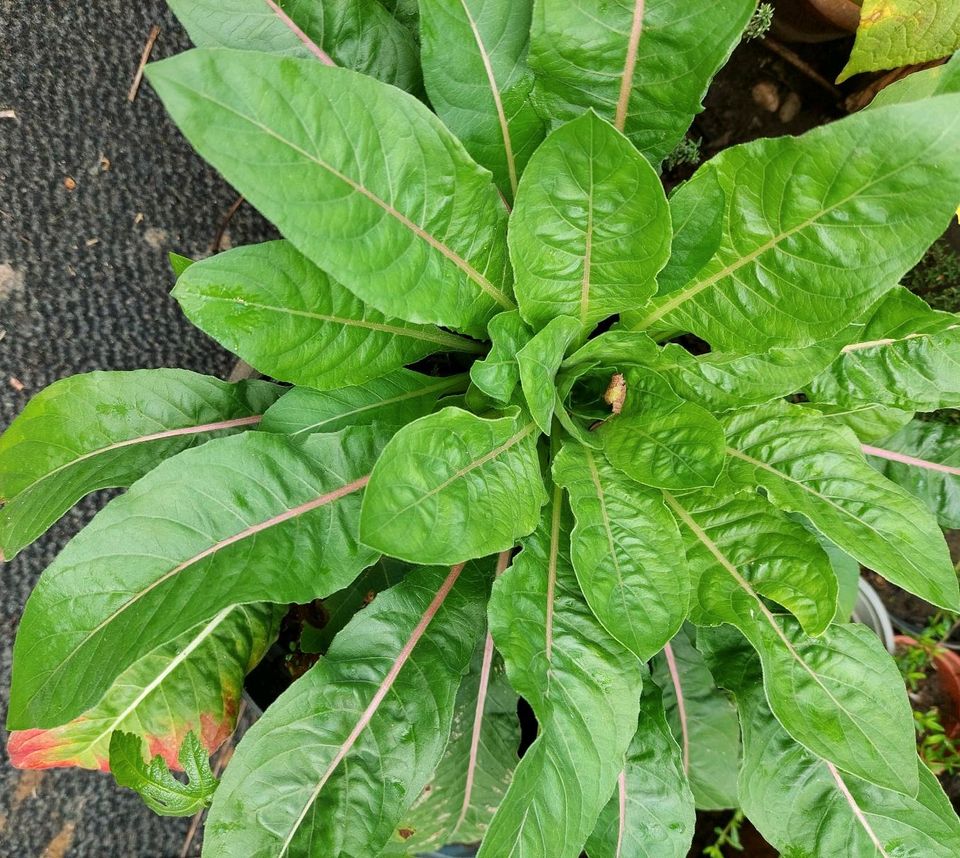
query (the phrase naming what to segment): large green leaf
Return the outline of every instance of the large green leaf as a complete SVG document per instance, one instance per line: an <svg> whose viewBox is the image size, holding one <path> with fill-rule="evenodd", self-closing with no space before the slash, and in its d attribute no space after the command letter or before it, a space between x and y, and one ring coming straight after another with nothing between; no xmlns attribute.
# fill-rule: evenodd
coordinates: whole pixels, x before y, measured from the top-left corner
<svg viewBox="0 0 960 858"><path fill-rule="evenodd" d="M657 325L693 332L709 342L714 350L745 353L804 346L825 340L857 318L914 265L945 226L956 207L960 173L960 95L945 95L916 102L865 111L798 136L763 139L724 150L704 168L715 172L726 197L722 240L711 261L686 285L652 301L648 308L629 317L630 326L639 329Z"/></svg>
<svg viewBox="0 0 960 858"><path fill-rule="evenodd" d="M58 381L34 396L0 438L0 526L0 560L9 560L34 540L84 495L103 488L127 487L166 458L218 435L257 426L264 411L284 390L267 382L245 381L234 384L183 370L158 369L123 372L91 372Z"/></svg>
<svg viewBox="0 0 960 858"><path fill-rule="evenodd" d="M565 519L560 490L556 491L537 532L523 542L523 550L495 584L488 611L491 631L506 664L508 677L515 690L531 703L539 724L538 736L519 763L506 794L489 827L480 850L479 858L499 858L510 854L576 858L614 790L628 748L636 732L642 681L640 663L598 623L581 594L568 556L569 526Z"/></svg>
<svg viewBox="0 0 960 858"><path fill-rule="evenodd" d="M476 650L468 673L461 683L457 698L449 743L429 782L413 806L404 816L385 855L419 854L447 843L470 843L480 841L504 795L518 761L517 752L521 737L517 711L517 696L507 681L503 661L494 651L490 635Z"/></svg>
<svg viewBox="0 0 960 858"><path fill-rule="evenodd" d="M299 445L273 434L255 432L209 442L163 463L100 512L43 573L25 608L16 640L8 728L55 727L83 713L100 699L119 674L144 655L212 617L228 605L247 602L307 602L340 589L376 559L376 553L356 542L360 495L383 440L372 429L347 429L336 435L315 435Z"/></svg>
<svg viewBox="0 0 960 858"><path fill-rule="evenodd" d="M420 27L423 69L427 91L433 107L478 163L490 169L499 188L509 202L515 197L519 177L526 163L544 135L544 125L532 104L533 76L526 65L532 4L531 0L420 0Z"/></svg>
<svg viewBox="0 0 960 858"><path fill-rule="evenodd" d="M849 61L837 78L839 82L861 72L888 69L940 59L960 49L960 6L953 0L863 0L856 37Z"/></svg>
<svg viewBox="0 0 960 858"><path fill-rule="evenodd" d="M571 539L570 555L581 590L589 606L608 633L632 651L642 662L650 659L676 633L687 614L691 588L683 542L675 522L658 491L638 485L591 450L576 443L566 443L554 459L552 471L555 482L567 490L576 523Z"/></svg>
<svg viewBox="0 0 960 858"><path fill-rule="evenodd" d="M416 44L411 33L393 18L377 0L353 0L349 3L305 0L169 0L167 1L197 47L241 49L312 58L328 64L333 63L368 74L406 90L416 92L422 87Z"/></svg>
<svg viewBox="0 0 960 858"><path fill-rule="evenodd" d="M769 711L753 653L743 653L743 642L711 651L711 660L722 672L722 681L735 692L743 731L744 759L739 778L742 809L767 840L785 855L816 855L931 858L950 858L960 852L960 824L935 776L915 757L910 764L919 768L919 791L915 797L880 787L837 769L833 764L810 753L787 734Z"/></svg>
<svg viewBox="0 0 960 858"><path fill-rule="evenodd" d="M624 769L619 778L617 791L602 812L596 828L588 840L586 850L590 858L683 858L688 855L696 821L693 795L684 772L681 752L666 721L659 688L653 683L646 683L643 690L638 730L628 750Z"/></svg>
<svg viewBox="0 0 960 858"><path fill-rule="evenodd" d="M431 412L442 394L465 390L467 378L464 374L440 378L428 376L405 369L399 369L386 375L363 383L326 391L320 391L305 387L295 387L266 411L259 428L264 431L286 434L293 438L302 438L314 433L332 433L349 426L380 424L391 426L401 426Z"/></svg>
<svg viewBox="0 0 960 858"><path fill-rule="evenodd" d="M934 422L912 421L897 433L874 446L864 446L864 452L871 454L868 461L889 479L898 484L920 499L937 518L941 527L960 530L960 425Z"/></svg>
<svg viewBox="0 0 960 858"><path fill-rule="evenodd" d="M536 151L523 178L510 221L509 246L516 279L515 290L521 314L537 330L559 314L577 318L586 333L605 317L643 305L656 291L655 277L669 256L671 228L667 203L660 180L648 161L614 128L591 111L554 131Z"/></svg>
<svg viewBox="0 0 960 858"><path fill-rule="evenodd" d="M815 411L777 402L727 414L724 419L730 458L729 471L740 484L762 487L777 506L809 517L814 526L846 552L897 585L934 604L956 611L960 605L957 581L941 531L922 503L869 467L853 433L824 419Z"/></svg>
<svg viewBox="0 0 960 858"><path fill-rule="evenodd" d="M915 746L911 712L896 665L873 632L860 625L829 625L820 637L809 637L792 616L774 614L761 598L767 580L779 579L781 593L792 586L811 590L822 582L791 581L788 575L802 563L797 551L798 534L791 534L789 540L758 537L753 547L743 543L736 521L726 524L726 508L707 492L697 492L680 497L664 496L679 518L687 540L687 554L691 566L702 571L698 623L731 623L741 630L761 656L766 693L775 716L798 742L841 768L880 785L907 793L916 791ZM834 612L835 598L825 615L828 623Z"/></svg>
<svg viewBox="0 0 960 858"><path fill-rule="evenodd" d="M362 542L386 554L417 563L453 563L507 549L535 528L545 496L539 469L536 424L523 416L483 419L453 406L410 423L393 437L378 460L365 495L361 519Z"/></svg>
<svg viewBox="0 0 960 858"><path fill-rule="evenodd" d="M306 256L370 305L388 315L410 321L447 325L481 337L497 308L512 309L505 241L506 212L488 172L477 166L437 117L413 97L364 75L306 60L236 51L197 49L149 66L147 75L175 121L200 154L206 158Z"/></svg>
<svg viewBox="0 0 960 858"><path fill-rule="evenodd" d="M848 342L831 365L808 386L811 400L850 406L867 403L914 411L927 411L960 406L960 316L933 310L921 299L902 287L896 287L877 306L855 342Z"/></svg>
<svg viewBox="0 0 960 858"><path fill-rule="evenodd" d="M407 810L423 790L440 761L450 733L457 690L483 628L483 611L489 576L478 567L457 567L451 570L421 569L409 574L402 583L381 594L338 635L325 657L276 700L240 743L214 799L207 824L203 855L207 858L336 856L362 858L379 854Z"/></svg>
<svg viewBox="0 0 960 858"><path fill-rule="evenodd" d="M627 390L622 412L611 417L598 430L606 456L613 465L637 481L646 485L678 491L714 485L724 465L724 436L720 423L706 410L677 396L660 376L647 370L626 370Z"/></svg>
<svg viewBox="0 0 960 858"><path fill-rule="evenodd" d="M537 99L548 117L566 120L590 108L617 126L655 164L673 150L702 106L701 102L711 79L733 50L756 5L754 0L614 0L599 9L593 0L536 0L532 25L530 63L537 76Z"/></svg>
<svg viewBox="0 0 960 858"><path fill-rule="evenodd" d="M737 781L740 753L740 735L735 708L727 696L718 688L703 658L690 639L692 628L688 626L679 633L653 661L653 677L661 689L667 720L681 749L683 767L698 808L709 810L725 809L738 806Z"/></svg>
<svg viewBox="0 0 960 858"><path fill-rule="evenodd" d="M517 309L499 314L492 319L488 327L488 335L492 343L489 352L483 360L476 361L470 366L470 380L486 395L503 403L510 403L520 378L520 374L517 356L520 349L530 341L532 333L523 321Z"/></svg>
<svg viewBox="0 0 960 858"><path fill-rule="evenodd" d="M520 381L525 400L536 423L544 434L550 434L556 398L555 379L567 349L580 331L577 321L569 316L559 316L551 321L517 352L517 361Z"/></svg>
<svg viewBox="0 0 960 858"><path fill-rule="evenodd" d="M132 733L146 741L150 754L161 754L168 766L176 767L181 746L188 732L195 732L208 753L213 753L234 730L245 676L255 666L276 637L281 612L273 605L235 605L224 608L216 616L139 659L120 675L103 698L94 707L65 725L45 730L35 729L12 732L7 745L11 764L21 768L44 768L70 765L93 769L108 769L110 737L115 730Z"/></svg>
<svg viewBox="0 0 960 858"><path fill-rule="evenodd" d="M162 816L192 816L209 806L219 782L210 767L206 751L194 733L188 733L181 748L179 761L187 776L187 783L174 778L162 756L156 754L148 762L143 759L143 740L134 733L115 732L110 739L110 768L118 785L135 790L151 810Z"/></svg>
<svg viewBox="0 0 960 858"><path fill-rule="evenodd" d="M428 325L419 325L389 318L367 306L351 292L325 274L288 242L278 241L233 249L193 264L180 277L173 292L189 320L259 371L280 380L325 390L368 381L438 351L482 352L481 344Z"/></svg>

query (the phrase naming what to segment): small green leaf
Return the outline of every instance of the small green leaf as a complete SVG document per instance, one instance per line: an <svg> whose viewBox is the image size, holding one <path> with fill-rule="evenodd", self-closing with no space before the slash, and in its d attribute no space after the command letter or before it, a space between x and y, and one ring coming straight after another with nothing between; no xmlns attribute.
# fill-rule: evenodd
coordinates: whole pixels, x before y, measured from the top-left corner
<svg viewBox="0 0 960 858"><path fill-rule="evenodd" d="M171 767L177 766L179 750L188 732L194 731L210 754L234 731L246 674L258 663L275 638L284 608L271 605L229 605L212 618L139 659L119 676L101 700L93 708L58 728L14 731L7 740L10 763L20 768L38 769L68 765L104 770L108 769L110 736L116 731L136 734Z"/></svg>
<svg viewBox="0 0 960 858"><path fill-rule="evenodd" d="M864 111L798 136L763 139L725 149L705 167L715 173L725 193L723 236L715 255L687 285L655 299L629 322L635 330L661 326L695 333L720 352L761 353L768 349L805 347L829 338L865 312L917 262L956 209L960 170L960 95L943 95L917 102Z"/></svg>
<svg viewBox="0 0 960 858"><path fill-rule="evenodd" d="M624 768L618 780L618 788L600 815L597 826L587 842L586 850L590 858L683 858L688 855L696 822L694 800L684 772L681 750L674 738L666 721L659 688L653 683L646 683L643 689L638 729L628 750Z"/></svg>
<svg viewBox="0 0 960 858"><path fill-rule="evenodd" d="M357 542L361 492L384 439L374 428L352 428L335 435L316 435L297 445L278 435L254 432L216 440L167 460L106 506L44 571L24 610L15 645L8 724L10 729L55 727L77 717L101 699L118 675L141 657L215 615L228 605L252 602L308 602L339 590L376 559L377 553Z"/></svg>
<svg viewBox="0 0 960 858"><path fill-rule="evenodd" d="M601 364L605 367L612 366L623 369L629 366L651 366L657 361L659 352L657 346L646 334L615 328L589 340L562 363L563 368L571 368L586 364Z"/></svg>
<svg viewBox="0 0 960 858"><path fill-rule="evenodd" d="M533 707L539 726L537 739L527 750L482 842L478 858L500 858L509 854L576 858L615 788L625 754L637 730L643 668L633 655L608 634L590 611L579 588L568 555L569 523L557 488L537 531L523 542L523 550L495 584L488 610L490 629L505 662L510 683Z"/></svg>
<svg viewBox="0 0 960 858"><path fill-rule="evenodd" d="M739 484L762 487L778 507L807 516L815 527L842 549L890 581L932 603L954 611L960 607L957 579L942 533L922 503L869 467L858 441L848 430L830 423L814 411L778 402L727 414L724 419L730 459L729 472Z"/></svg>
<svg viewBox="0 0 960 858"><path fill-rule="evenodd" d="M556 396L554 379L568 347L580 331L580 327L576 320L567 316L559 316L551 321L517 352L520 382L526 402L537 425L544 434L550 435Z"/></svg>
<svg viewBox="0 0 960 858"><path fill-rule="evenodd" d="M0 528L0 560L11 560L22 548L31 543L82 497L98 489L129 486L166 458L219 436L257 427L266 409L284 392L282 388L262 381L243 381L233 384L184 370L156 369L125 372L93 372L59 380L34 396L0 438Z"/></svg>
<svg viewBox="0 0 960 858"><path fill-rule="evenodd" d="M838 83L860 72L881 70L922 63L948 56L960 48L960 7L950 0L863 0L856 37L849 61L837 78Z"/></svg>
<svg viewBox="0 0 960 858"><path fill-rule="evenodd" d="M868 106L871 109L892 104L914 101L934 95L960 91L960 53L956 53L947 63L913 72L880 90Z"/></svg>
<svg viewBox="0 0 960 858"><path fill-rule="evenodd" d="M162 816L191 816L209 806L219 783L210 768L207 753L193 732L188 733L181 748L179 759L189 781L185 784L172 776L162 756L156 755L148 762L144 761L142 739L134 733L113 732L110 742L110 768L118 785L136 791L151 810Z"/></svg>
<svg viewBox="0 0 960 858"><path fill-rule="evenodd" d="M736 777L740 761L740 733L734 705L717 686L702 656L692 643L693 626L686 626L655 658L652 665L653 677L661 689L666 716L676 740L680 745L684 769L698 809L719 810L738 806L737 783Z"/></svg>
<svg viewBox="0 0 960 858"><path fill-rule="evenodd" d="M913 411L904 411L884 406L865 404L845 406L817 402L815 403L798 403L820 413L828 425L834 425L848 428L862 441L867 443L887 438L898 431L910 422L914 415Z"/></svg>
<svg viewBox="0 0 960 858"><path fill-rule="evenodd" d="M309 259L372 307L389 316L415 322L449 326L482 337L487 322L499 309L513 309L505 242L506 212L488 172L476 165L435 115L416 99L391 86L346 69L327 67L315 61L248 52L197 49L151 65L146 74L170 113L192 144ZM365 251L356 252L361 237Z"/></svg>
<svg viewBox="0 0 960 858"><path fill-rule="evenodd" d="M486 395L505 404L510 403L517 385L520 380L520 372L516 354L531 340L533 335L520 316L519 311L513 310L499 314L492 319L488 327L488 335L492 343L490 350L485 358L474 362L470 369L470 379Z"/></svg>
<svg viewBox="0 0 960 858"><path fill-rule="evenodd" d="M948 529L960 529L960 425L913 420L896 434L877 443L876 447L864 447L866 453L874 453L867 460L889 479L896 483L921 500L936 517L941 527Z"/></svg>
<svg viewBox="0 0 960 858"><path fill-rule="evenodd" d="M571 537L571 558L581 590L595 615L608 632L644 662L652 658L677 631L687 614L691 586L682 539L672 515L666 508L660 492L638 485L589 449L578 444L565 444L554 460L552 471L556 483L567 489L576 524Z"/></svg>
<svg viewBox="0 0 960 858"><path fill-rule="evenodd" d="M545 128L532 103L533 76L526 64L532 4L532 0L459 0L451 3L441 0L420 0L420 28L424 77L431 103L438 114L479 164L490 169L498 186L508 201L512 201L516 193L518 180L528 159L543 138Z"/></svg>
<svg viewBox="0 0 960 858"><path fill-rule="evenodd" d="M351 0L350 4L296 0L268 3L263 0L168 0L168 4L182 24L197 47L226 48L266 52L332 63L374 76L386 82L415 93L422 89L417 47L413 36L375 0Z"/></svg>
<svg viewBox="0 0 960 858"><path fill-rule="evenodd" d="M485 568L417 569L358 614L335 639L326 656L282 694L241 740L216 795L206 826L204 853L211 858L235 858L240 855L267 858L306 858L321 855L378 856L404 815L428 783L448 743L458 687L483 630L483 610L493 566L488 562Z"/></svg>
<svg viewBox="0 0 960 858"><path fill-rule="evenodd" d="M466 388L466 375L439 378L428 376L405 369L399 369L384 376L359 384L326 391L320 391L305 387L295 387L266 411L260 425L260 430L285 434L292 438L304 438L314 433L333 433L347 427L378 424L399 427L432 411L441 395Z"/></svg>
<svg viewBox="0 0 960 858"><path fill-rule="evenodd" d="M280 380L327 390L376 378L435 352L445 350L480 352L480 344L433 327L388 318L367 306L351 292L325 274L287 242L277 241L234 249L194 264L180 277L173 293L190 321L260 371Z"/></svg>
<svg viewBox="0 0 960 858"><path fill-rule="evenodd" d="M537 330L561 314L577 318L584 332L589 332L598 322L621 311L641 306L656 290L655 276L668 259L671 231L667 202L658 175L643 156L614 128L591 111L554 131L535 153L524 175L510 221L509 246L516 279L515 290L522 317Z"/></svg>
<svg viewBox="0 0 960 858"><path fill-rule="evenodd" d="M648 371L629 370L625 373L627 388L626 399L622 412L611 417L597 430L603 442L605 455L613 465L635 480L646 485L672 490L681 490L714 485L724 465L724 440L722 427L711 414L699 406L678 397L660 376Z"/></svg>
<svg viewBox="0 0 960 858"><path fill-rule="evenodd" d="M711 79L731 54L755 8L755 0L616 0L604 6L600 15L594 0L537 0L532 22L530 64L537 76L537 99L545 115L558 120L570 119L591 108L624 132L634 145L656 165L680 142L695 115L702 110L702 101Z"/></svg>
<svg viewBox="0 0 960 858"><path fill-rule="evenodd" d="M538 463L536 423L521 416L487 420L451 406L405 426L389 442L377 462L366 491L361 518L361 541L381 552L410 562L448 564L505 550L535 528L545 496Z"/></svg>
<svg viewBox="0 0 960 858"><path fill-rule="evenodd" d="M902 287L895 287L874 309L856 342L846 342L841 355L809 385L809 396L813 401L852 406L866 403L913 411L927 411L960 406L960 315L933 310L921 299Z"/></svg>
<svg viewBox="0 0 960 858"><path fill-rule="evenodd" d="M185 256L172 252L168 254L168 260L175 277L178 277L189 267L196 261Z"/></svg>

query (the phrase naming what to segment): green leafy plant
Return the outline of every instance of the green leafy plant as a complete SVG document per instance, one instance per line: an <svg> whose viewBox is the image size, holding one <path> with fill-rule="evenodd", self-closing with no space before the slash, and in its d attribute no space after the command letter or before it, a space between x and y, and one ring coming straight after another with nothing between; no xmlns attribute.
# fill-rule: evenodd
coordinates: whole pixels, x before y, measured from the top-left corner
<svg viewBox="0 0 960 858"><path fill-rule="evenodd" d="M943 473L934 463L880 446L916 412L959 406L957 317L933 311L897 284L944 229L960 198L960 84L956 62L929 87L890 87L885 104L803 135L736 146L712 158L667 199L656 170L685 135L707 87L755 12L752 0L611 2L600 17L590 2L328 3L171 2L199 49L149 66L147 77L188 139L285 237L194 262L177 257L174 296L194 323L272 380L231 385L173 370L79 375L38 394L0 439L0 544L9 560L85 493L108 486L125 487L48 567L26 606L16 642L8 723L23 765L102 765L102 753L63 751L93 711L112 737L108 764L128 782L166 779L119 730L142 738L173 767L179 739L193 729L210 752L234 723L236 706L212 707L276 636L277 605L327 600L332 628L306 645L323 653L243 737L214 794L203 847L206 856L413 855L448 842L480 842L480 856L686 855L698 808L738 807L785 854L957 854L960 826L939 786L917 757L909 703L896 664L870 632L837 616L837 563L848 555L939 607L958 610L960 594L939 524L921 500L871 467L864 455ZM517 697L536 714L537 738L518 761ZM168 694L187 676L203 684L203 694Z"/></svg>

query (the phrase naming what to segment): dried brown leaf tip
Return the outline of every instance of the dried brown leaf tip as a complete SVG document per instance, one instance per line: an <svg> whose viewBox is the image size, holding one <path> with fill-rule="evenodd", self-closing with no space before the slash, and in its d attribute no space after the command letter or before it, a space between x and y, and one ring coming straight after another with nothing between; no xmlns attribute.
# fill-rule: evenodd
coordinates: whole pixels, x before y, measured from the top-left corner
<svg viewBox="0 0 960 858"><path fill-rule="evenodd" d="M604 400L611 408L613 414L617 415L621 413L626 398L627 390L627 383L622 373L615 373L611 378L610 382L604 394Z"/></svg>

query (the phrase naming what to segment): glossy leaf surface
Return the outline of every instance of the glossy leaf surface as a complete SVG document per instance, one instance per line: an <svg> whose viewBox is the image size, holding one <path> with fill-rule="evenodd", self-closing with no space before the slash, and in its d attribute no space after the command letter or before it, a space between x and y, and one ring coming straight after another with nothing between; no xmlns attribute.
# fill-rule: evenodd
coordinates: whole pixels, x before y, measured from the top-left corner
<svg viewBox="0 0 960 858"><path fill-rule="evenodd" d="M554 131L537 150L522 181L510 221L509 246L516 279L515 290L522 317L537 330L561 314L576 318L587 333L600 321L623 310L639 307L657 290L655 278L669 255L671 228L666 199L657 173L625 137L591 111Z"/></svg>
<svg viewBox="0 0 960 858"><path fill-rule="evenodd" d="M535 110L531 98L534 81L526 62L533 0L420 0L420 29L425 83L434 109L479 164L491 170L497 185L508 201L513 201L518 181L526 163L544 135L544 123Z"/></svg>
<svg viewBox="0 0 960 858"><path fill-rule="evenodd" d="M203 856L228 858L241 854L255 858L327 855L361 858L379 853L406 811L428 782L444 750L450 731L458 686L483 629L483 606L491 570L456 569L420 569L380 596L339 634L325 657L281 695L241 741L219 789L207 823Z"/></svg>
<svg viewBox="0 0 960 858"><path fill-rule="evenodd" d="M476 361L471 365L470 374L471 380L483 393L505 404L509 403L520 380L520 375L517 354L532 338L532 333L523 321L517 309L499 314L492 319L488 328L488 334L492 344L490 350L484 359Z"/></svg>
<svg viewBox="0 0 960 858"><path fill-rule="evenodd" d="M173 293L189 320L261 372L281 380L324 390L375 379L437 351L479 351L479 344L430 326L418 325L389 318L367 306L351 292L325 274L287 242L279 241L237 248L196 263L181 276Z"/></svg>
<svg viewBox="0 0 960 858"><path fill-rule="evenodd" d="M731 413L725 420L731 475L741 484L764 487L773 502L784 509L805 515L821 532L848 553L895 584L935 604L955 610L960 602L956 578L942 534L922 503L869 467L852 432L830 424L815 412L779 402Z"/></svg>
<svg viewBox="0 0 960 858"><path fill-rule="evenodd" d="M123 372L92 372L57 381L33 397L0 438L0 538L0 559L8 560L39 536L85 494L104 488L128 486L166 458L211 438L256 427L266 409L283 393L283 389L265 382L247 381L232 384L184 370L158 369Z"/></svg>
<svg viewBox="0 0 960 858"><path fill-rule="evenodd" d="M118 677L104 697L94 707L67 724L47 730L13 731L8 741L8 753L12 764L21 768L43 768L69 766L108 770L111 733L115 731L129 732L146 741L150 755L161 755L168 766L177 768L179 750L188 733L194 732L208 754L212 754L234 730L246 674L256 665L276 637L281 611L273 605L238 605L225 607L216 616L139 659Z"/></svg>
<svg viewBox="0 0 960 858"><path fill-rule="evenodd" d="M530 64L538 78L538 102L549 117L566 121L590 108L625 132L633 144L655 165L673 150L702 106L701 102L710 81L735 46L754 9L753 0L702 0L680 3L675 0L617 0L606 5L600 15L591 0L537 0L533 15Z"/></svg>
<svg viewBox="0 0 960 858"><path fill-rule="evenodd" d="M556 397L555 378L568 347L573 341L580 329L576 321L570 317L562 316L552 320L516 353L521 387L528 407L541 432L550 435Z"/></svg>
<svg viewBox="0 0 960 858"><path fill-rule="evenodd" d="M488 610L491 633L504 659L511 686L531 703L539 724L538 738L527 750L484 838L478 858L497 858L511 853L576 858L615 788L625 754L636 731L642 680L640 663L597 622L581 594L568 556L569 530L561 504L561 494L557 489L537 531L523 542L523 550L495 584Z"/></svg>
<svg viewBox="0 0 960 858"><path fill-rule="evenodd" d="M452 406L407 425L388 444L373 470L362 511L361 538L364 543L388 555L418 563L452 563L509 549L517 538L534 530L545 498L536 447L536 423L521 416L486 420Z"/></svg>
<svg viewBox="0 0 960 858"><path fill-rule="evenodd" d="M677 632L687 613L691 587L683 543L674 520L658 491L640 486L609 464L600 454L578 444L567 443L553 461L552 474L557 484L566 488L576 524L571 535L570 555L579 584L589 606L608 632L643 661L649 660Z"/></svg>
<svg viewBox="0 0 960 858"><path fill-rule="evenodd" d="M944 96L862 112L798 136L763 139L724 150L705 167L715 173L726 196L722 241L709 263L685 286L657 299L630 320L637 329L663 324L694 333L709 342L714 350L747 353L809 345L838 333L900 280L941 232L956 207L956 188L960 182L960 96ZM859 251L867 244L872 252L866 257Z"/></svg>
<svg viewBox="0 0 960 858"><path fill-rule="evenodd" d="M200 154L208 160L304 254L335 279L382 313L415 322L441 324L482 336L486 322L499 309L512 309L505 243L506 213L487 172L476 165L438 119L414 98L366 76L311 61L244 52L197 49L150 66L148 77L175 121ZM362 237L364 253L355 252Z"/></svg>
<svg viewBox="0 0 960 858"><path fill-rule="evenodd" d="M106 506L45 571L27 603L16 640L8 726L12 729L53 727L75 718L97 702L121 673L141 657L215 615L228 605L246 602L306 602L339 590L376 559L376 552L357 543L360 496L382 441L371 429L349 429L338 435L316 435L298 446L277 435L256 432L218 440L168 460Z"/></svg>

